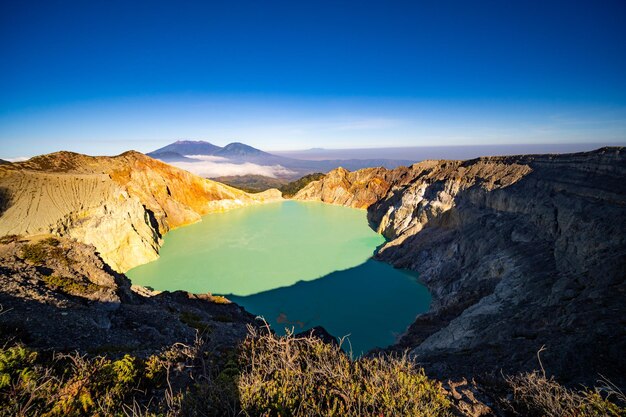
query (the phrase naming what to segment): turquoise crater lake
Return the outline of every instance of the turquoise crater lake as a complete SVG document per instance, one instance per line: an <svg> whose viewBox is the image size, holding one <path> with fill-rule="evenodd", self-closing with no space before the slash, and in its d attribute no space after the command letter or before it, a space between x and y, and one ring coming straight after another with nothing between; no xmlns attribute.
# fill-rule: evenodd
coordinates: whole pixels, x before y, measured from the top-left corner
<svg viewBox="0 0 626 417"><path fill-rule="evenodd" d="M275 331L282 334L286 326L299 332L320 324L335 336L348 335L354 353L359 354L375 347L384 347L394 342L397 335L405 331L416 315L428 310L430 295L414 274L371 259L376 247L384 243L384 238L368 227L365 211L319 203L286 201L243 208L205 216L201 222L169 232L166 236L158 260L135 268L127 273L132 282L159 290L178 290L225 295L254 314L263 316Z"/></svg>

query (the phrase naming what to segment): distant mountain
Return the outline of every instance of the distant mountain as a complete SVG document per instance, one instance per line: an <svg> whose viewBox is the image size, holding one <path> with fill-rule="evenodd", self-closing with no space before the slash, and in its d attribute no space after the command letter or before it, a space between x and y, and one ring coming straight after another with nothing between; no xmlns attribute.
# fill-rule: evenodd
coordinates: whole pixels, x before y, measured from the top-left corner
<svg viewBox="0 0 626 417"><path fill-rule="evenodd" d="M258 158L259 157L271 157L275 156L268 153L258 149L242 143L238 142L233 142L218 150L213 155L231 159L238 159L252 157Z"/></svg>
<svg viewBox="0 0 626 417"><path fill-rule="evenodd" d="M200 141L180 140L151 152L151 154L160 154L168 152L176 153L182 155L213 155L222 149L221 147L205 141Z"/></svg>
<svg viewBox="0 0 626 417"><path fill-rule="evenodd" d="M12 162L4 160L0 159L0 165L12 164L10 163Z"/></svg>
<svg viewBox="0 0 626 417"><path fill-rule="evenodd" d="M224 158L231 162L239 164L246 163L252 163L265 166L281 166L289 170L292 174L285 174L280 176L292 180L308 174L319 172L325 173L338 167L342 167L351 171L371 167L384 167L390 169L403 165L411 165L414 161L408 160L386 159L352 159L306 160L272 154L239 142L234 142L222 147L203 141L178 141L147 154L153 158L172 163L179 162L198 162L184 155L206 155Z"/></svg>

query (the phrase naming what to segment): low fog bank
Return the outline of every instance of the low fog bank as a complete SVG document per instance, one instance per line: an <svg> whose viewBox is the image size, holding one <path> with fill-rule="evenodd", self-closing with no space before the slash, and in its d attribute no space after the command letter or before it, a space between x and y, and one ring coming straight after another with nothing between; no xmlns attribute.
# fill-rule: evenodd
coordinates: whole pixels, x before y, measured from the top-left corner
<svg viewBox="0 0 626 417"><path fill-rule="evenodd" d="M234 163L225 158L215 156L201 155L186 155L187 158L196 159L198 162L169 162L169 164L188 171L205 178L210 178L224 176L259 175L275 178L293 175L295 173L280 165L261 165L249 162L241 163Z"/></svg>

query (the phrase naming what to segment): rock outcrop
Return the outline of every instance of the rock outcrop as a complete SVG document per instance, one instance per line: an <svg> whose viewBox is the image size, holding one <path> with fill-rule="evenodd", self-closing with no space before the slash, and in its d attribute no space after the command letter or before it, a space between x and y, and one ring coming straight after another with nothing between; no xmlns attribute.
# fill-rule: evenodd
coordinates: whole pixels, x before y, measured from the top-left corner
<svg viewBox="0 0 626 417"><path fill-rule="evenodd" d="M117 355L130 354L143 357L162 351L177 343L192 345L199 331L208 342L210 350L234 349L247 334L246 324L254 323L254 317L235 304L223 298L205 294L196 295L180 291L158 293L139 287L132 287L127 277L110 269L97 254L93 246L67 239L50 236L32 238L4 238L0 244L0 275L2 279L0 290L0 333L2 342L22 341L32 348L64 352L77 350L82 353Z"/></svg>
<svg viewBox="0 0 626 417"><path fill-rule="evenodd" d="M362 170L352 173L339 169L300 191L294 198L367 208L370 225L389 239L375 256L396 266L416 270L433 295L431 310L418 318L394 348L411 349L426 369L440 376L473 376L482 372L515 372L539 367L535 354L544 344L547 350L541 354L546 371L564 381L593 383L601 374L624 386L626 339L623 320L626 314L626 150L622 148L604 148L593 152L565 155L537 155L481 158L469 161L426 161L407 168Z"/></svg>
<svg viewBox="0 0 626 417"><path fill-rule="evenodd" d="M392 170L388 170L384 168L368 168L352 172L340 167L326 174L322 181L313 181L296 193L293 199L311 201L321 201L327 203L347 206L355 208L366 208L385 196L394 184L400 185L411 169L403 167Z"/></svg>
<svg viewBox="0 0 626 417"><path fill-rule="evenodd" d="M197 176L136 152L130 151L115 157L94 157L68 152L60 152L36 157L24 162L0 166L0 235L13 234L27 235L48 234L72 237L82 242L94 245L105 262L120 272L155 259L158 255L162 235L173 228L199 221L202 215L222 210L281 199L280 191L272 190L253 195Z"/></svg>

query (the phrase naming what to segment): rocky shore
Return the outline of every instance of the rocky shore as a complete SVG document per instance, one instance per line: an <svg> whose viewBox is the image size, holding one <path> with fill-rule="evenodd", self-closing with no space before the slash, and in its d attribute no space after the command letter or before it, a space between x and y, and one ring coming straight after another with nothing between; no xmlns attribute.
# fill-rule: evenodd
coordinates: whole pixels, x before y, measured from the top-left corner
<svg viewBox="0 0 626 417"><path fill-rule="evenodd" d="M203 214L282 199L279 190L270 190L257 194L250 194L195 175L133 151L113 157L95 157L68 152L61 152L35 157L27 161L0 166L0 235L13 234L25 235L50 234L74 238L82 242L94 245L105 262L118 272L123 272L157 258L163 235L171 229L199 221Z"/></svg>
<svg viewBox="0 0 626 417"><path fill-rule="evenodd" d="M390 239L375 256L396 266L416 270L433 295L431 311L417 318L393 349L409 349L430 373L442 377L470 377L483 373L516 372L538 368L537 351L545 345L542 357L547 372L568 383L593 383L602 375L624 386L626 339L624 320L626 316L626 159L625 148L604 148L593 152L564 155L531 155L511 157L490 157L467 161L428 161L392 170L374 169L349 172L340 168L301 190L294 198L367 208L370 225Z"/></svg>

